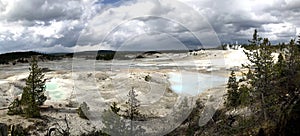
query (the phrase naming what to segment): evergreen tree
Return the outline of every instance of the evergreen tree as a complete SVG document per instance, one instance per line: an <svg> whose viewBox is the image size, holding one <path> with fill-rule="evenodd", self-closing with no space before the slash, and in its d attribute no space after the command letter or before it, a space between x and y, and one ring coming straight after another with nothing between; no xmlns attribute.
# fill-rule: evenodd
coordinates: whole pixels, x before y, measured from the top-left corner
<svg viewBox="0 0 300 136"><path fill-rule="evenodd" d="M30 94L28 98L26 106L24 103L23 106L23 110L25 114L26 117L31 118L36 118L40 117L40 110L37 103L35 101L33 95Z"/></svg>
<svg viewBox="0 0 300 136"><path fill-rule="evenodd" d="M30 72L29 76L26 80L26 86L24 89L25 92L28 92L32 94L34 98L33 98L38 105L43 105L43 104L46 100L47 99L45 95L44 96L45 89L45 85L46 79L44 79L44 74L41 67L40 69L38 65L37 59L36 57L32 57L32 61L31 61L29 70ZM21 99L21 103L22 102L24 99Z"/></svg>
<svg viewBox="0 0 300 136"><path fill-rule="evenodd" d="M231 108L231 107L235 109L236 108L237 108L240 103L239 100L239 96L238 87L239 87L238 83L236 79L236 76L234 71L232 71L227 84L227 101L226 99L225 104L226 106Z"/></svg>
<svg viewBox="0 0 300 136"><path fill-rule="evenodd" d="M241 85L239 88L239 105L241 106L245 106L249 105L251 101L250 96L250 91L249 93L250 89L245 85Z"/></svg>
<svg viewBox="0 0 300 136"><path fill-rule="evenodd" d="M267 114L269 109L271 108L270 105L272 105L273 100L272 99L275 95L276 93L271 82L274 77L274 71L273 73L274 64L273 59L271 55L272 51L270 49L270 45L271 45L268 39L266 38L262 39L262 38L258 36L257 32L255 29L252 40L250 41L250 45L258 46L259 48L255 50L245 51L245 53L248 59L251 63L251 64L242 66L245 68L247 68L252 71L251 79L247 79L252 86L250 89L253 95L253 100L257 100L260 105L257 106L259 106L263 116L264 120L267 120L268 116Z"/></svg>
<svg viewBox="0 0 300 136"><path fill-rule="evenodd" d="M252 51L258 49L259 48L262 41L263 40L262 37L259 36L257 30L255 29L251 40L248 40L249 43L248 48L245 49L252 50Z"/></svg>
<svg viewBox="0 0 300 136"><path fill-rule="evenodd" d="M277 125L278 133L281 134L283 133L287 126L288 121L292 114L291 113L296 105L300 100L300 90L299 92L300 84L300 59L299 48L300 47L295 44L295 40L291 40L289 44L288 51L284 64L285 64L285 66L282 71L283 74L281 74L277 76L278 80L278 84L276 86L278 90L280 90L279 94L278 92L280 102L278 108L279 106L280 111L279 118Z"/></svg>
<svg viewBox="0 0 300 136"><path fill-rule="evenodd" d="M137 121L141 119L141 115L138 108L140 107L140 102L136 97L138 96L134 90L133 86L132 88L129 92L127 96L129 97L128 101L126 103L128 107L125 111L126 115L124 116L128 119L130 119L130 135L134 135L139 132L144 131L143 129L138 126L137 127L134 123L133 125L133 121Z"/></svg>
<svg viewBox="0 0 300 136"><path fill-rule="evenodd" d="M126 115L125 114L126 118L127 118L131 120L136 121L140 118L140 113L138 109L140 106L140 102L136 97L138 96L134 90L134 88L132 88L129 92L127 96L130 98L126 101L126 103L128 107L125 111Z"/></svg>
<svg viewBox="0 0 300 136"><path fill-rule="evenodd" d="M135 92L133 87L129 92L128 95L128 99L126 102L127 108L125 111L125 115L120 115L119 113L121 109L118 107L116 102L113 102L109 109L104 111L102 115L103 121L104 126L103 131L108 133L111 135L121 135L128 136L137 135L141 135L145 133L145 129L144 129L140 126L136 126L138 125L133 122L140 120L142 116L139 111L138 109L140 105L140 101L136 98L138 96Z"/></svg>
<svg viewBox="0 0 300 136"><path fill-rule="evenodd" d="M30 73L27 79L26 80L26 85L23 89L21 100L22 109L24 110L25 116L30 117L39 117L40 115L39 107L38 106L43 104L46 100L47 99L45 95L44 96L45 88L45 82L44 75L41 68L40 69L37 63L37 59L36 57L32 57L32 60L30 64L30 68L29 69Z"/></svg>
<svg viewBox="0 0 300 136"><path fill-rule="evenodd" d="M250 45L257 46L259 45L261 40L263 39L260 37L259 36L256 29L255 28L253 35L252 40L249 40Z"/></svg>
<svg viewBox="0 0 300 136"><path fill-rule="evenodd" d="M281 52L278 57L278 61L275 66L275 70L277 71L277 76L283 76L284 72L285 73L284 69L287 67L286 62L284 59L283 55Z"/></svg>

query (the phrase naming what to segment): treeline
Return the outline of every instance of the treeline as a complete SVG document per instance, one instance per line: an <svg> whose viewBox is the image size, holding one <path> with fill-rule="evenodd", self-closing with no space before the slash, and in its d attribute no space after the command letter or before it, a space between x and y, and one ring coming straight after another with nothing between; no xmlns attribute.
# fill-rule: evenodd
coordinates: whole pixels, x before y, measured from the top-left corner
<svg viewBox="0 0 300 136"><path fill-rule="evenodd" d="M44 60L51 60L49 61L61 59L61 57L53 55L47 54L31 51L27 52L14 52L2 54L0 54L0 64L10 64L23 63L27 63L29 62L31 57L34 56L39 56L39 59Z"/></svg>
<svg viewBox="0 0 300 136"><path fill-rule="evenodd" d="M72 53L58 53L50 54L56 56L56 57L69 58L73 58L74 56L79 57L85 58L88 59L105 60L112 60L114 57L116 53L116 51L106 50L101 50L97 51L87 51ZM95 55L96 53L96 57L95 59Z"/></svg>

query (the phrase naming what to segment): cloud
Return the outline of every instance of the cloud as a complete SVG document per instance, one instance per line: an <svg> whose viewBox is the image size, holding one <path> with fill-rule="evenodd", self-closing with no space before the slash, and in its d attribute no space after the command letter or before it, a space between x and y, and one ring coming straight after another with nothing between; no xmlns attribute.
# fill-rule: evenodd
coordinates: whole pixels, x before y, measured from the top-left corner
<svg viewBox="0 0 300 136"><path fill-rule="evenodd" d="M213 2L206 0L197 1L195 0L181 0L184 2L192 6L207 18L217 33L222 42L226 42L245 41L251 37L254 29L258 29L260 35L269 37L276 42L288 42L293 35L295 37L297 30L299 34L300 23L297 20L300 16L299 17L300 11L300 2L296 0L272 0L268 1L250 0L246 0L242 1L234 0L223 1L219 0ZM281 25L284 25L287 30L282 31L278 31L278 29L282 30Z"/></svg>
<svg viewBox="0 0 300 136"><path fill-rule="evenodd" d="M120 6L111 8L97 15L91 20L78 41L78 44L97 44L103 40L112 45L112 47L117 48L128 39L134 38L144 34L151 35L152 42L160 41L159 39L155 40L154 37L158 38L162 32L171 36L169 38L170 42L175 38L187 47L192 48L197 48L202 45L219 45L216 35L210 25L205 19L204 17L194 10L190 10L190 7L180 2L164 0L154 0L150 1L138 0L139 1L124 3L126 4ZM145 37L143 44L150 42L149 37ZM165 40L160 46L169 46ZM211 37L207 38L208 34ZM210 41L206 40L210 39Z"/></svg>
<svg viewBox="0 0 300 136"><path fill-rule="evenodd" d="M75 47L81 50L110 49L118 49L124 44L135 49L144 49L156 47L169 48L182 44L187 48L212 47L228 42L235 43L235 41L244 42L251 38L254 29L258 29L260 36L269 37L274 43L279 42L286 42L300 33L300 2L297 0L271 0L267 1L255 0L217 0L213 1L209 0L181 0L177 1L163 0L126 0L122 1L118 0L111 1L103 0L70 0L66 1L56 0L0 0L0 53L21 50L40 50L52 52L67 51L74 51Z"/></svg>
<svg viewBox="0 0 300 136"><path fill-rule="evenodd" d="M84 11L84 7L82 6L82 2L77 0L64 1L58 0L6 0L2 0L2 5L4 5L2 9L1 16L1 18L9 21L13 21L24 20L31 21L36 20L45 21L58 20L56 21L63 20L71 20L80 19L82 11L83 13Z"/></svg>
<svg viewBox="0 0 300 136"><path fill-rule="evenodd" d="M37 50L44 47L51 47L59 44L63 46L69 47L75 45L81 30L85 27L78 23L81 23L76 20L67 20L63 21L50 21L48 25L36 25L29 27L25 27L20 23L16 22L2 23L0 21L0 52L9 52L22 49L25 50Z"/></svg>
<svg viewBox="0 0 300 136"><path fill-rule="evenodd" d="M50 48L58 46L71 47L76 45L76 42L81 31L85 26L86 20L92 16L96 9L93 5L92 1L86 0L81 1L77 0L66 1L54 0L49 1L47 0L0 0L0 11L0 53L15 51L20 50L42 50L46 48Z"/></svg>

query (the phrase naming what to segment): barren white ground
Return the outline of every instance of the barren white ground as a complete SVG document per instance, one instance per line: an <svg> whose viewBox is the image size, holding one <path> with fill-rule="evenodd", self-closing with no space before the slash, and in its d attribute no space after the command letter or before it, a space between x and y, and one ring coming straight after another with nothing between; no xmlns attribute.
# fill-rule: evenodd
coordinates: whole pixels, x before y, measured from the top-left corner
<svg viewBox="0 0 300 136"><path fill-rule="evenodd" d="M77 135L83 132L87 132L99 127L87 120L79 118L75 110L81 102L86 101L90 108L99 108L99 110L107 109L109 104L114 101L118 103L123 107L127 98L128 91L133 87L137 92L138 98L141 102L141 110L143 114L151 115L161 117L169 116L177 102L183 96L187 96L196 98L200 98L208 104L216 108L222 106L223 96L225 92L225 85L227 81L228 75L232 69L239 70L242 63L247 63L246 57L241 48L237 50L212 50L200 51L192 53L171 54L158 54L150 55L142 59L104 61L100 61L81 59L66 59L58 61L46 62L39 62L40 67L47 68L53 70L44 74L47 80L46 87L46 94L48 98L44 105L52 105L55 110L42 111L42 114L50 118L46 128L57 122L64 125L62 118L66 115L71 127L71 131L73 135ZM28 64L18 64L14 66L10 65L0 65L0 109L7 107L14 98L20 97L27 77L29 73L28 68ZM0 110L0 121L9 124L21 124L28 127L34 122L18 116L10 116L6 115L7 110ZM149 81L144 80L146 76L150 77ZM36 126L37 128L42 126Z"/></svg>

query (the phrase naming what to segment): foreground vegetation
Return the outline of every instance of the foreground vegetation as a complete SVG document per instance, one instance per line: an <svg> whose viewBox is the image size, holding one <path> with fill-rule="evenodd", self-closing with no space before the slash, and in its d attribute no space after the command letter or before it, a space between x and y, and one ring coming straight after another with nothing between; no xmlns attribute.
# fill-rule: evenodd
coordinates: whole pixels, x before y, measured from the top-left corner
<svg viewBox="0 0 300 136"><path fill-rule="evenodd" d="M249 108L251 112L250 116L237 117L243 114L237 114L234 118L237 122L236 126L231 129L235 130L237 134L253 134L251 133L262 135L299 135L300 133L299 129L294 129L300 127L297 122L299 122L299 104L300 96L299 98L300 76L300 56L299 52L300 48L300 40L299 38L296 44L294 39L291 40L289 44L276 50L279 54L277 63L275 62L272 56L272 52L274 52L274 48L272 49L270 42L267 38L263 38L258 35L256 30L251 41L249 41L251 46L258 48L245 51L245 53L251 63L242 67L248 69L248 73L244 73L243 78L239 81L237 81L233 71L228 83L228 90L226 102L226 108L236 110L243 108ZM240 123L246 120L248 123Z"/></svg>

